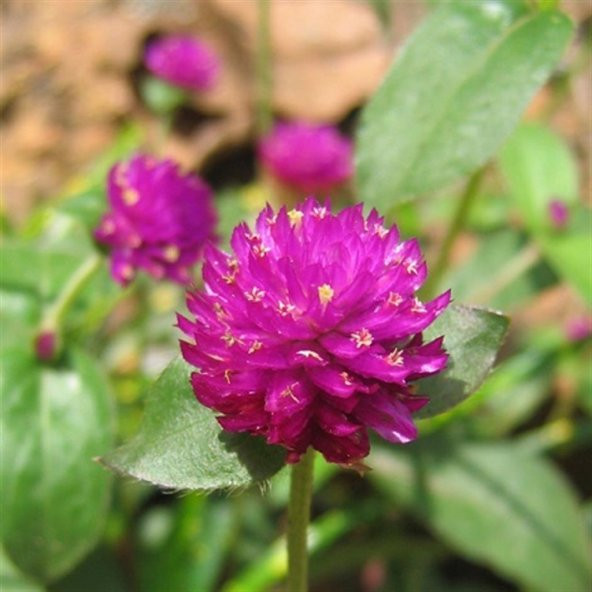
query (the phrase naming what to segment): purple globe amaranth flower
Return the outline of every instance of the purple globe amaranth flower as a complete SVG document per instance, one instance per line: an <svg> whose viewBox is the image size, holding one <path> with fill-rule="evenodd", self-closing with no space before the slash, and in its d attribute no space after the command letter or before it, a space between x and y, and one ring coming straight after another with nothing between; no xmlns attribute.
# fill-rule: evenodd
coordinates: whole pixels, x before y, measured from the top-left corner
<svg viewBox="0 0 592 592"><path fill-rule="evenodd" d="M349 179L353 172L352 143L332 126L301 123L281 123L276 125L270 134L262 139L259 148L259 154L265 168L275 177L288 186L306 193L319 193L326 192Z"/></svg>
<svg viewBox="0 0 592 592"><path fill-rule="evenodd" d="M549 218L553 227L556 229L564 229L569 220L569 210L566 203L557 199L555 199L549 202L548 209Z"/></svg>
<svg viewBox="0 0 592 592"><path fill-rule="evenodd" d="M186 89L203 91L209 89L215 84L219 71L220 65L218 57L207 45L191 36L175 35L159 38L149 43L146 48L144 58L146 67L156 76L172 84Z"/></svg>
<svg viewBox="0 0 592 592"><path fill-rule="evenodd" d="M95 233L95 239L111 248L111 271L115 280L124 285L131 281L139 268L158 279L166 278L186 285L191 279L189 271L202 254L205 242L214 237L213 230L217 220L210 189L196 174L181 174L177 164L170 160L158 161L150 156L139 154L127 161L116 164L109 172L107 192L111 209L103 217Z"/></svg>
<svg viewBox="0 0 592 592"><path fill-rule="evenodd" d="M388 230L375 210L364 219L361 203L336 215L310 197L296 209L275 211L269 206L260 213L253 233L245 223L238 226L231 236L232 255L208 245L203 268L204 291L188 291L187 304L193 319L178 315L178 325L189 340L180 342L184 358L198 369L191 378L196 397L202 404L220 413L218 421L226 430L264 435L268 443L283 445L288 451L287 462L295 462L311 445L332 462L353 464L369 453L368 427L390 442L408 442L418 435L411 416L429 400L414 393L413 381L442 371L448 361L440 338L423 344L421 332L450 304L449 291L424 304L414 295L426 278L426 267L417 240L400 241L396 226Z"/></svg>

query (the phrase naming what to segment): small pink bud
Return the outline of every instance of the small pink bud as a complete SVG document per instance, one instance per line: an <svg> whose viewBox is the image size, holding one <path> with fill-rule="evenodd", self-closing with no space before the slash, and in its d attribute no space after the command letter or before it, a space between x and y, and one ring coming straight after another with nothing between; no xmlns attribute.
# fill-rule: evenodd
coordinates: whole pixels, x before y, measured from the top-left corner
<svg viewBox="0 0 592 592"><path fill-rule="evenodd" d="M565 228L569 220L569 210L567 205L562 200L554 199L549 203L548 208L549 217L552 225L555 229L561 229Z"/></svg>
<svg viewBox="0 0 592 592"><path fill-rule="evenodd" d="M565 333L568 340L572 342L580 342L592 336L592 316L582 315L571 319L565 326Z"/></svg>
<svg viewBox="0 0 592 592"><path fill-rule="evenodd" d="M35 353L39 360L44 361L51 361L54 357L56 353L56 341L57 343L56 334L52 331L43 331L35 338Z"/></svg>

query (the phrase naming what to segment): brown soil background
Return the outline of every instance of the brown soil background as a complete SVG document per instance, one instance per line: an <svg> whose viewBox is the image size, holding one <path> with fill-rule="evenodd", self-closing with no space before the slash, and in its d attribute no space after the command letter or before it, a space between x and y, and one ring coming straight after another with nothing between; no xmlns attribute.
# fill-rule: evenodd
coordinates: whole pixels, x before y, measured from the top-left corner
<svg viewBox="0 0 592 592"><path fill-rule="evenodd" d="M257 2L250 0L9 0L0 3L0 111L1 155L0 182L3 209L11 221L21 222L37 202L61 195L72 179L82 176L92 162L110 146L124 121L140 121L151 137L158 134L158 120L142 105L137 86L142 73L141 57L146 41L155 35L171 32L191 32L201 36L217 50L225 63L219 85L212 92L194 97L182 120L162 149L187 167L198 168L227 149L251 143L254 135L255 65L257 34ZM392 26L385 32L371 7L361 0L272 0L271 29L273 72L273 110L277 116L329 122L340 122L371 95L400 45L427 11L423 0L392 1ZM589 61L572 81L567 97L553 110L552 125L568 140L582 163L582 193L590 202L590 156L592 140L592 72ZM589 0L567 0L561 3L580 30L565 57L565 63L581 58L582 35L589 34L592 4ZM548 89L543 89L530 106L528 116L535 117L549 107L552 98Z"/></svg>

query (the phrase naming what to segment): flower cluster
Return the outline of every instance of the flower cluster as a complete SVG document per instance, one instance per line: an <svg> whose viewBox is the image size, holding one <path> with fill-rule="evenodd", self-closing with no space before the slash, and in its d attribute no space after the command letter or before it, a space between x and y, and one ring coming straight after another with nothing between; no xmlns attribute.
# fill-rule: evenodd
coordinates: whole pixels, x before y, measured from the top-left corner
<svg viewBox="0 0 592 592"><path fill-rule="evenodd" d="M283 123L275 126L271 133L262 140L259 149L261 161L270 174L294 189L307 193L318 193L327 192L350 178L353 172L352 143L331 126L300 123Z"/></svg>
<svg viewBox="0 0 592 592"><path fill-rule="evenodd" d="M115 280L125 285L134 277L137 269L143 269L158 279L165 278L184 284L190 281L190 269L202 254L205 242L212 237L216 218L209 187L197 176L192 174L182 174L175 163L170 160L158 161L149 156L140 154L127 161L116 164L109 172L107 192L111 209L103 218L95 232L95 239L111 248L111 271Z"/></svg>
<svg viewBox="0 0 592 592"><path fill-rule="evenodd" d="M186 36L167 36L156 40L149 43L145 51L144 60L147 68L156 76L172 84L186 89L202 91L210 89L215 83L220 67L219 60L213 51L205 44L192 37Z"/></svg>
<svg viewBox="0 0 592 592"><path fill-rule="evenodd" d="M198 401L219 413L218 421L226 430L263 435L269 443L283 445L288 451L287 462L296 462L310 445L331 461L351 465L369 454L368 427L390 442L408 442L417 436L411 414L427 404L427 398L414 393L413 381L441 371L448 361L440 338L424 344L421 333L445 309L451 299L448 292L424 303L415 294L426 278L426 268L417 240L401 241L396 227L386 229L380 216L373 210L366 219L359 204L336 214L310 197L296 209L275 211L269 206L260 213L253 232L245 223L238 226L231 237L232 255L208 245L203 268L204 291L189 291L187 303L192 319L178 315L178 325L189 340L180 342L184 358L198 369L190 378Z"/></svg>

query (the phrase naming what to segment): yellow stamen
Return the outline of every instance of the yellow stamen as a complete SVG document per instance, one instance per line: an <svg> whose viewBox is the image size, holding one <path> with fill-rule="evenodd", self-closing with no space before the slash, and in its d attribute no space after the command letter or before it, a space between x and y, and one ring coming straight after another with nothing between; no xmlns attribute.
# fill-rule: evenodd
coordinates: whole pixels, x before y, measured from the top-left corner
<svg viewBox="0 0 592 592"><path fill-rule="evenodd" d="M129 206L132 206L139 202L140 197L137 191L133 189L128 187L128 188L124 189L122 194L122 198L125 204Z"/></svg>
<svg viewBox="0 0 592 592"><path fill-rule="evenodd" d="M318 291L319 299L322 305L326 306L332 300L334 295L334 291L329 284L324 284L318 287Z"/></svg>
<svg viewBox="0 0 592 592"><path fill-rule="evenodd" d="M180 255L180 251L178 247L174 245L167 245L163 250L163 255L165 260L171 263L173 263L177 261Z"/></svg>
<svg viewBox="0 0 592 592"><path fill-rule="evenodd" d="M300 224L302 220L304 214L300 211L295 209L291 209L287 214L290 220L290 224L294 227L298 227Z"/></svg>

